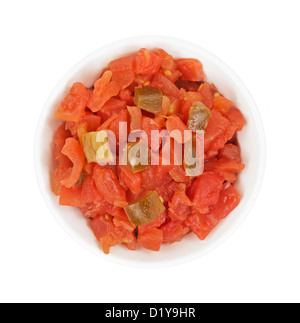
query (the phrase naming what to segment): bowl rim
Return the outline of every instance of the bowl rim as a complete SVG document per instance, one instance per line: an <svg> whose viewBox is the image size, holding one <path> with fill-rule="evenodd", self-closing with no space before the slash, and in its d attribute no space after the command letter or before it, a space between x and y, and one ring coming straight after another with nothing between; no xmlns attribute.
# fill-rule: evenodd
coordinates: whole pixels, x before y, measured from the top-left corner
<svg viewBox="0 0 300 323"><path fill-rule="evenodd" d="M246 86L236 73L223 61L209 51L194 43L179 38L159 35L147 35L141 36L125 38L109 43L93 51L84 57L68 70L52 90L43 107L37 124L34 143L34 163L37 182L42 196L51 213L63 229L77 242L99 258L116 264L139 268L157 268L168 267L182 264L194 260L203 256L210 252L223 243L233 234L246 218L249 214L254 205L262 186L264 178L266 163L266 140L265 133L261 117L255 101ZM116 256L105 255L101 252L96 252L90 248L88 244L66 225L52 205L52 202L49 197L49 193L43 184L43 178L39 158L39 149L42 138L41 134L45 123L49 106L54 99L61 88L72 75L76 71L77 71L88 62L105 50L117 47L122 48L122 46L127 45L131 42L139 42L155 40L173 42L178 46L188 46L194 50L206 55L209 59L225 71L228 76L236 83L251 108L251 113L254 119L260 137L259 144L259 170L253 190L242 212L243 214L238 221L227 230L225 235L200 252L187 253L182 257L161 262L155 261L152 265L148 262L144 263L141 261L120 259Z"/></svg>

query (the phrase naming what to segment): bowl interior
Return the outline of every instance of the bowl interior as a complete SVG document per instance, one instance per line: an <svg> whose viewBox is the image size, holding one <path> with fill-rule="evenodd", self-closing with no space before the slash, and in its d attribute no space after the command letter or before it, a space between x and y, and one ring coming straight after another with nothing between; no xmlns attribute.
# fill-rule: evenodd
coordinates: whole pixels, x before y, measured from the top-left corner
<svg viewBox="0 0 300 323"><path fill-rule="evenodd" d="M36 168L38 180L42 193L53 214L59 222L74 238L93 252L109 260L128 265L149 267L171 265L187 261L202 255L214 248L230 235L244 219L252 206L257 195L262 181L265 161L264 134L259 115L256 106L246 88L234 73L222 62L204 49L181 40L163 37L139 37L116 42L96 51L85 58L69 71L56 87L50 96L44 108L38 127L36 139ZM160 252L156 253L139 248L134 252L130 251L124 247L118 246L111 249L110 255L104 256L88 225L88 221L82 216L81 212L73 208L59 206L57 197L52 194L50 180L52 171L55 166L52 155L54 134L60 122L54 118L54 113L61 101L68 92L74 82L79 81L89 88L98 79L100 72L111 60L135 51L143 47L151 49L156 48L163 48L175 57L188 57L197 58L203 63L207 80L214 83L224 95L233 101L242 111L247 121L246 127L237 135L242 151L242 158L247 168L240 174L236 186L242 196L241 204L225 219L218 225L205 241L200 241L193 233L186 236L181 242L163 246Z"/></svg>

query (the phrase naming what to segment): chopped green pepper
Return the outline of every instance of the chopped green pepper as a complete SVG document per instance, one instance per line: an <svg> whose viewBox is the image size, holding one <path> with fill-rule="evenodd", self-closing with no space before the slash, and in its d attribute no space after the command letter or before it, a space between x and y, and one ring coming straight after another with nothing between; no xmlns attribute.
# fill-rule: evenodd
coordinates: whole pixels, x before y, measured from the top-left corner
<svg viewBox="0 0 300 323"><path fill-rule="evenodd" d="M194 131L201 130L205 130L206 127L208 123L211 113L209 108L205 106L202 102L198 101L195 101L189 111L189 117L187 125L189 129Z"/></svg>
<svg viewBox="0 0 300 323"><path fill-rule="evenodd" d="M146 87L142 88L135 88L135 92L134 101L136 105L137 106L142 109L151 113L157 114L161 112L163 100L163 94L161 90L156 88Z"/></svg>
<svg viewBox="0 0 300 323"><path fill-rule="evenodd" d="M131 204L124 208L125 211L131 223L138 226L145 225L154 221L159 215L165 211L165 207L156 191L151 191L139 200Z"/></svg>
<svg viewBox="0 0 300 323"><path fill-rule="evenodd" d="M82 135L82 143L84 152L88 162L90 163L94 162L95 163L107 163L111 162L115 159L114 158L111 151L109 146L108 139L106 131L102 130L104 131L86 133Z"/></svg>
<svg viewBox="0 0 300 323"><path fill-rule="evenodd" d="M145 142L140 141L137 143L128 143L127 146L127 165L132 172L135 173L144 171L149 165L149 152L148 147Z"/></svg>

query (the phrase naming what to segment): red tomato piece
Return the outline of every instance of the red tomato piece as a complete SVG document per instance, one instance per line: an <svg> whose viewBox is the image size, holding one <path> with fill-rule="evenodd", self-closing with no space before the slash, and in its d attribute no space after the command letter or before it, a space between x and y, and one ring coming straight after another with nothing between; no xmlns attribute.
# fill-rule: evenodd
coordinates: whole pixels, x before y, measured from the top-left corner
<svg viewBox="0 0 300 323"><path fill-rule="evenodd" d="M124 207L128 205L126 198L126 192L120 184L116 175L111 170L99 167L96 164L94 171L93 177L96 186L99 192L104 198L109 203L118 207Z"/></svg>
<svg viewBox="0 0 300 323"><path fill-rule="evenodd" d="M130 242L128 243L123 242L123 245L130 250L136 250L136 242L137 242L135 234L133 232L131 233L129 238Z"/></svg>
<svg viewBox="0 0 300 323"><path fill-rule="evenodd" d="M82 117L81 122L86 123L87 123L87 132L91 132L95 131L100 127L101 123L101 117L98 116L88 112Z"/></svg>
<svg viewBox="0 0 300 323"><path fill-rule="evenodd" d="M103 238L108 234L110 233L113 228L113 224L112 219L110 216L101 215L96 217L95 217L89 224L97 240L99 241Z"/></svg>
<svg viewBox="0 0 300 323"><path fill-rule="evenodd" d="M82 148L77 140L73 138L68 138L66 141L65 145L62 150L62 154L63 154L69 158L73 164L73 167L70 176L62 181L61 183L68 188L72 187L76 184L79 179L84 166L85 156Z"/></svg>
<svg viewBox="0 0 300 323"><path fill-rule="evenodd" d="M191 198L194 206L199 207L205 207L214 205L218 202L220 193L224 179L221 175L215 172L205 172L197 178L193 183L188 193L189 198Z"/></svg>
<svg viewBox="0 0 300 323"><path fill-rule="evenodd" d="M58 196L60 195L61 188L62 186L61 182L70 175L71 170L69 169L71 168L58 168L54 170L52 176L52 184L51 188L53 193Z"/></svg>
<svg viewBox="0 0 300 323"><path fill-rule="evenodd" d="M138 194L140 190L142 182L142 175L139 173L132 173L128 167L126 166L119 166L120 168L120 178L131 191L134 194Z"/></svg>
<svg viewBox="0 0 300 323"><path fill-rule="evenodd" d="M189 130L186 124L183 123L183 122L178 116L174 115L168 118L166 122L166 128L170 134L175 130L174 135L176 131L180 131L178 133L178 135L174 136L174 138L178 143L182 144L190 140L192 136L188 136L188 131L185 136L185 131L187 131Z"/></svg>
<svg viewBox="0 0 300 323"><path fill-rule="evenodd" d="M171 96L175 98L180 99L182 98L182 95L180 91L174 83L160 73L157 73L154 77L151 84L152 87L159 88L162 90L163 94L167 96Z"/></svg>
<svg viewBox="0 0 300 323"><path fill-rule="evenodd" d="M119 95L120 100L125 101L127 105L132 105L134 104L133 100L134 101L132 94L132 92L128 89L122 89L124 90L120 90Z"/></svg>
<svg viewBox="0 0 300 323"><path fill-rule="evenodd" d="M127 109L129 113L130 117L130 131L139 130L142 128L142 113L141 109L135 106L127 106Z"/></svg>
<svg viewBox="0 0 300 323"><path fill-rule="evenodd" d="M185 224L174 221L170 220L172 221L170 221L162 226L161 229L163 233L163 243L173 243L182 239L190 230Z"/></svg>
<svg viewBox="0 0 300 323"><path fill-rule="evenodd" d="M66 206L82 208L81 193L82 189L81 187L67 188L64 186L62 186L61 189L59 203L62 206Z"/></svg>
<svg viewBox="0 0 300 323"><path fill-rule="evenodd" d="M135 75L133 69L133 65L134 57L132 56L126 56L128 57L123 57L115 60L109 63L109 69L111 70L112 74L112 80L118 83L119 84L121 89L126 89L134 80Z"/></svg>
<svg viewBox="0 0 300 323"><path fill-rule="evenodd" d="M68 168L72 167L72 163L69 158L64 155L61 151L65 144L67 139L71 136L70 132L66 130L65 129L64 125L61 125L56 132L54 142L55 147L54 148L54 157L57 162L58 162L59 166L59 168Z"/></svg>
<svg viewBox="0 0 300 323"><path fill-rule="evenodd" d="M199 60L195 59L179 59L175 62L177 62L177 66L180 71L182 74L182 79L185 80L197 82L200 82L204 80L204 75L203 66L201 62Z"/></svg>
<svg viewBox="0 0 300 323"><path fill-rule="evenodd" d="M224 115L233 107L233 102L227 99L226 98L219 95L219 96L214 97L213 103L213 107L217 109Z"/></svg>
<svg viewBox="0 0 300 323"><path fill-rule="evenodd" d="M104 122L108 120L113 114L113 113L117 113L117 114L126 108L126 102L115 98L112 98L108 100L98 112L98 116L100 116L102 121ZM98 128L100 126L99 124Z"/></svg>
<svg viewBox="0 0 300 323"><path fill-rule="evenodd" d="M155 228L142 233L138 235L138 242L143 248L154 251L159 251L162 243L163 241L163 234L162 230L158 229Z"/></svg>
<svg viewBox="0 0 300 323"><path fill-rule="evenodd" d="M82 83L76 82L78 83L74 83L69 93L62 102L55 114L55 117L62 120L74 122L79 122L85 113L85 109L88 103L89 97L89 93L85 87Z"/></svg>
<svg viewBox="0 0 300 323"><path fill-rule="evenodd" d="M127 110L128 109L124 109L118 114L115 120L113 120L109 128L109 130L113 131L114 132L116 136L117 142L119 142L119 131L120 123L123 122L127 124L128 124L129 118L129 114ZM127 129L127 133L128 135L128 131Z"/></svg>
<svg viewBox="0 0 300 323"><path fill-rule="evenodd" d="M227 112L226 117L227 119L235 125L237 131L241 131L245 125L246 122L244 117L240 110L237 108L233 107Z"/></svg>
<svg viewBox="0 0 300 323"><path fill-rule="evenodd" d="M92 112L98 112L108 100L114 96L118 95L118 94L120 90L120 86L117 82L113 81L111 81L112 76L112 72L110 71L106 71L102 76L94 85L94 90L92 95L90 98L88 105Z"/></svg>
<svg viewBox="0 0 300 323"><path fill-rule="evenodd" d="M191 181L191 178L188 176L186 176L186 172L184 168L182 166L178 165L177 165L169 171L169 173L173 180L179 183L183 183Z"/></svg>
<svg viewBox="0 0 300 323"><path fill-rule="evenodd" d="M216 110L212 110L210 118L208 124L206 128L204 137L205 145L205 151L207 151L215 140L219 138L217 137L222 137L230 125L230 122L226 118L222 116L220 112ZM225 144L230 138L229 139L225 138L227 140L223 143Z"/></svg>
<svg viewBox="0 0 300 323"><path fill-rule="evenodd" d="M136 226L133 225L129 220L126 214L123 209L120 209L120 213L116 216L113 218L113 222L115 226L115 227L119 227L130 232L132 232L135 230Z"/></svg>
<svg viewBox="0 0 300 323"><path fill-rule="evenodd" d="M206 105L207 107L211 109L213 106L214 101L214 97L212 92L211 89L211 85L207 82L206 82L202 84L198 90L202 97L202 103Z"/></svg>
<svg viewBox="0 0 300 323"><path fill-rule="evenodd" d="M104 130L108 130L113 122L118 118L118 114L117 113L113 113L97 130L98 131Z"/></svg>
<svg viewBox="0 0 300 323"><path fill-rule="evenodd" d="M158 72L163 62L163 59L154 53L153 53L146 49L140 49L134 61L134 70L136 74L154 74Z"/></svg>
<svg viewBox="0 0 300 323"><path fill-rule="evenodd" d="M87 176L85 180L82 185L82 187L81 198L84 205L95 204L96 204L102 201L103 200L103 196L101 195L97 189L93 179L92 176Z"/></svg>
<svg viewBox="0 0 300 323"><path fill-rule="evenodd" d="M242 162L241 161L241 153L240 148L236 145L230 144L226 144L219 152L218 158L222 158L234 160L238 163Z"/></svg>
<svg viewBox="0 0 300 323"><path fill-rule="evenodd" d="M207 216L206 214L201 214L197 213L188 217L188 218L185 222L185 223L197 236L200 240L204 240L207 237L214 227L210 220Z"/></svg>
<svg viewBox="0 0 300 323"><path fill-rule="evenodd" d="M192 202L190 200L187 196L184 188L184 191L176 191L172 199L169 203L169 210L168 215L172 220L177 221L185 221L190 211L190 207L192 206Z"/></svg>
<svg viewBox="0 0 300 323"><path fill-rule="evenodd" d="M164 224L167 218L167 212L165 211L157 217L154 221L148 224L142 226L138 226L138 233L141 234L145 232L155 228L159 228L162 224Z"/></svg>
<svg viewBox="0 0 300 323"><path fill-rule="evenodd" d="M142 130L145 131L148 137L148 142L150 149L151 147L151 139L152 131L157 131L159 132L160 130L158 126L154 120L155 119L153 119L149 117L144 117L143 115L142 120ZM162 139L160 137L159 142L160 144L162 140ZM153 137L154 135L156 133L153 133Z"/></svg>
<svg viewBox="0 0 300 323"><path fill-rule="evenodd" d="M232 212L238 205L240 202L241 197L239 193L237 191L231 184L227 183L228 184L224 184L222 191L221 189L220 197L218 202L210 211L207 215L207 216L213 224L213 225L217 225L220 220L228 216L228 214Z"/></svg>

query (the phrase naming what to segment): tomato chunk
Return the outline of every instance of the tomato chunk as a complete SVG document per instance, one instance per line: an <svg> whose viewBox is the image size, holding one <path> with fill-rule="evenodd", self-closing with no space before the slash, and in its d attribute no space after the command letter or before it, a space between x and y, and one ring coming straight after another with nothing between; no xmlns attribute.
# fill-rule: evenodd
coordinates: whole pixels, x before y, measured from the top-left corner
<svg viewBox="0 0 300 323"><path fill-rule="evenodd" d="M88 103L88 107L90 108L92 112L98 112L109 99L118 94L120 89L120 85L116 82L115 81L111 81L112 76L112 72L110 71L106 71L102 76L94 85L94 90L90 99Z"/></svg>
<svg viewBox="0 0 300 323"><path fill-rule="evenodd" d="M68 188L72 187L76 184L80 177L81 173L83 169L85 158L82 148L77 140L73 138L68 138L66 141L65 145L62 150L62 153L70 159L73 164L73 167L70 176L62 181L61 183Z"/></svg>
<svg viewBox="0 0 300 323"><path fill-rule="evenodd" d="M142 233L138 235L138 243L139 243L146 249L154 251L159 251L162 243L163 241L163 234L162 230L158 229L155 228Z"/></svg>
<svg viewBox="0 0 300 323"><path fill-rule="evenodd" d="M87 90L82 83L76 82L78 83L74 83L69 93L62 102L55 114L55 117L62 120L74 122L79 122L82 117L84 116L86 107L89 99L89 95Z"/></svg>
<svg viewBox="0 0 300 323"><path fill-rule="evenodd" d="M154 53L153 53L146 49L140 49L134 61L134 70L136 74L154 74L158 72L163 62L163 59L159 56Z"/></svg>
<svg viewBox="0 0 300 323"><path fill-rule="evenodd" d="M124 89L128 87L134 80L135 75L133 70L133 66L134 56L129 56L125 57L119 58L109 63L109 69L111 70L112 74L112 80L118 83L121 89Z"/></svg>
<svg viewBox="0 0 300 323"><path fill-rule="evenodd" d="M180 71L182 74L182 79L184 80L191 81L200 82L204 80L204 75L203 66L202 64L199 60L195 59L179 59L175 62L177 62L177 66Z"/></svg>
<svg viewBox="0 0 300 323"><path fill-rule="evenodd" d="M119 207L123 207L127 206L126 196L126 192L120 184L116 175L111 170L99 167L96 165L93 176L96 186L99 192L109 203Z"/></svg>

